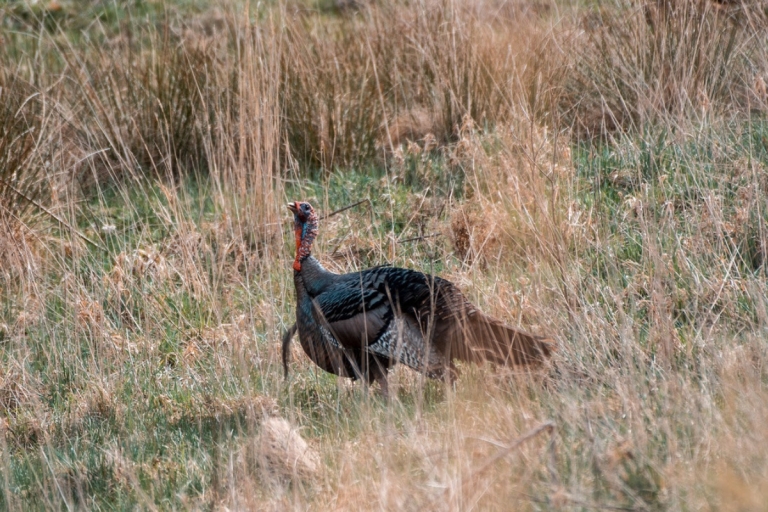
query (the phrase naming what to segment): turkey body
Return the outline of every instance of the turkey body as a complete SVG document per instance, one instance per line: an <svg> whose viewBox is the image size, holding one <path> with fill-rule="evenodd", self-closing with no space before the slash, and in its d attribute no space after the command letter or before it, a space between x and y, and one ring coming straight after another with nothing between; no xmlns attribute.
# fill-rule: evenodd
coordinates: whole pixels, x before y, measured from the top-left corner
<svg viewBox="0 0 768 512"><path fill-rule="evenodd" d="M509 327L477 310L452 283L444 279L408 269L393 267L378 267L360 272L340 275L327 271L314 257L309 256L294 275L297 297L297 326L302 347L318 366L337 375L352 376L366 375L370 382L398 362L434 378L455 377L453 359L476 362L489 361L498 364L523 364L540 361L552 351L551 341Z"/></svg>
<svg viewBox="0 0 768 512"><path fill-rule="evenodd" d="M296 324L302 349L321 369L337 375L379 382L385 395L387 371L398 362L432 378L456 378L454 360L473 362L490 362L498 365L541 363L556 347L550 339L524 332L486 315L473 306L455 285L444 279L413 270L389 266L375 267L361 272L338 274L328 271L311 254L312 244L317 234L317 217L308 202L296 202L287 206L294 214L294 228L296 239L296 257L293 265L296 296ZM283 337L283 362L287 374L287 358L290 339L293 333L292 327Z"/></svg>
<svg viewBox="0 0 768 512"><path fill-rule="evenodd" d="M369 352L362 346L343 346L332 336L327 335L328 331L322 321L323 316L304 281L303 273L294 271L294 280L297 301L296 316L296 328L302 348L309 358L318 366L327 372L355 380L362 378L370 383L384 379L387 371L392 365L392 360ZM293 333L290 328L284 335L283 346L283 354L284 368L287 376L287 347ZM311 264L306 269L308 274Z"/></svg>

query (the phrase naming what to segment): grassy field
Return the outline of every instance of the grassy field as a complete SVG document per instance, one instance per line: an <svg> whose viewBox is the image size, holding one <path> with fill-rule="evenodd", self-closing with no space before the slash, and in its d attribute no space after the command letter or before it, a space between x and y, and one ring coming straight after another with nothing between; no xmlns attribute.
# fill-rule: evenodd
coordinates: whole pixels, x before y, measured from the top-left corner
<svg viewBox="0 0 768 512"><path fill-rule="evenodd" d="M16 0L0 5L0 436L0 509L507 510L768 510L768 11L762 2L493 0L337 1L284 0L265 2ZM400 367L393 372L389 402L371 389L319 372L295 343L287 381L281 367L280 334L294 319L292 220L283 204L296 199L310 199L322 215L360 203L321 222L315 253L328 268L342 273L386 262L439 274L455 282L483 311L556 339L559 349L549 365L531 371L467 366L451 388Z"/></svg>

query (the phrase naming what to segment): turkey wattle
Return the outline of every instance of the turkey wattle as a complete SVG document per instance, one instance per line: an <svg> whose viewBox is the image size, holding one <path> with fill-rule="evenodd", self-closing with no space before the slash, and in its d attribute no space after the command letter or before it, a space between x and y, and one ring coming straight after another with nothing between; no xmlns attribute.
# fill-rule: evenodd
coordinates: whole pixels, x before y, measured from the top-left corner
<svg viewBox="0 0 768 512"><path fill-rule="evenodd" d="M318 217L308 202L288 203L288 208L294 215L296 255L293 265L297 304L296 324L302 349L320 368L337 375L380 382L383 393L387 391L387 371L398 361L432 378L455 377L453 361L488 362L501 365L539 363L554 351L555 345L550 339L521 331L482 313L467 300L456 286L444 279L417 271L383 265L357 273L337 274L328 271L311 254L313 242L318 232ZM287 362L287 347L293 333L290 328L283 340L284 366Z"/></svg>

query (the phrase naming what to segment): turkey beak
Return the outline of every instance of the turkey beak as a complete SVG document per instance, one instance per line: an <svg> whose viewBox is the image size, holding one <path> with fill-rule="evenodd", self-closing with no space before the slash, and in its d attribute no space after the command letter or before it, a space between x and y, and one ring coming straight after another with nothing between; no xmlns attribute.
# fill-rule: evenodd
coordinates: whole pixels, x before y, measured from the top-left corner
<svg viewBox="0 0 768 512"><path fill-rule="evenodd" d="M289 203L288 202L287 207L293 214L297 214L298 212L298 208L297 203L293 202L295 203Z"/></svg>

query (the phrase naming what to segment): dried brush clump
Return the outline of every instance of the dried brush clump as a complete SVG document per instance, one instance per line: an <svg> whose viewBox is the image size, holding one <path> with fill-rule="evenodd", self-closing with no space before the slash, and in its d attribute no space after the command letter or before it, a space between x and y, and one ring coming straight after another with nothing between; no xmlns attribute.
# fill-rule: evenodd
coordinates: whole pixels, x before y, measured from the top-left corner
<svg viewBox="0 0 768 512"><path fill-rule="evenodd" d="M82 183L89 179L102 183L105 179L141 175L149 171L160 177L177 176L199 164L204 155L205 130L209 124L206 106L218 92L213 82L216 65L214 49L186 44L168 31L161 35L150 29L147 34L138 34L139 40L147 38L150 51L136 48L130 40L112 46L96 45L70 57L77 72L74 77L85 94L77 108L85 113L78 127L79 143L86 148L97 148L102 150L88 161L92 164L79 170Z"/></svg>
<svg viewBox="0 0 768 512"><path fill-rule="evenodd" d="M465 263L472 264L477 260L483 261L500 255L501 248L497 234L499 229L497 223L492 219L496 218L495 212L488 207L482 209L477 202L469 202L452 211L450 224L451 238L455 254Z"/></svg>
<svg viewBox="0 0 768 512"><path fill-rule="evenodd" d="M435 117L433 113L422 107L416 107L398 114L381 127L381 131L377 139L380 146L399 148L403 145L413 148L415 144L420 150L429 151L432 145L429 141L436 141L435 133L441 134L442 130L442 120Z"/></svg>
<svg viewBox="0 0 768 512"><path fill-rule="evenodd" d="M42 395L43 386L38 377L32 373L17 360L12 359L5 363L0 371L0 432L10 444L26 447L33 447L50 439L50 430L53 423L53 419Z"/></svg>
<svg viewBox="0 0 768 512"><path fill-rule="evenodd" d="M16 70L12 70L5 66L0 66L0 258L3 262L0 271L0 279L7 282L11 279L35 276L39 268L43 248L42 233L35 229L43 227L42 222L50 218L51 196L59 177L51 172L55 163L57 151L54 134L58 123L53 100L48 99Z"/></svg>
<svg viewBox="0 0 768 512"><path fill-rule="evenodd" d="M749 3L727 6L718 2L688 0L678 1L655 0L639 3L622 1L603 5L583 15L580 30L568 36L575 54L571 72L561 99L561 110L580 136L599 136L620 129L640 129L650 123L702 119L728 111L746 111L764 106L760 84L768 70L764 42L768 36L765 14L757 4Z"/></svg>
<svg viewBox="0 0 768 512"><path fill-rule="evenodd" d="M15 415L19 408L27 406L37 398L39 384L21 365L14 361L9 364L4 366L0 378L0 409L4 416Z"/></svg>
<svg viewBox="0 0 768 512"><path fill-rule="evenodd" d="M466 117L459 131L459 141L446 150L448 163L465 174L464 190L465 202L451 214L451 231L453 244L458 256L471 262L477 259L494 260L500 258L525 260L535 252L554 259L571 244L580 242L570 238L584 234L567 228L573 217L568 194L574 175L567 136L521 121L509 128L499 128L489 135L477 131L475 123Z"/></svg>
<svg viewBox="0 0 768 512"><path fill-rule="evenodd" d="M281 66L284 81L282 99L290 150L301 160L329 169L381 157L409 140L418 141L431 133L441 144L455 137L464 117L469 116L485 126L501 125L522 107L543 120L551 111L560 73L559 58L547 30L549 22L545 16L530 15L510 20L499 19L493 6L468 6L429 0L415 8L397 3L370 5L358 14L327 23L321 18L289 14Z"/></svg>
<svg viewBox="0 0 768 512"><path fill-rule="evenodd" d="M281 118L277 94L280 87L277 22L256 25L216 12L212 20L192 19L179 26L173 24L136 28L137 33L104 45L94 43L73 48L64 54L69 65L63 74L75 84L77 95L61 84L62 108L79 114L72 122L72 138L81 156L71 172L87 198L96 195L102 186L160 178L169 186L184 176L209 176L215 184L217 206L227 212L233 221L228 227L230 234L248 238L248 243L263 249L278 238L276 201L282 186L280 179ZM173 190L167 197L173 202L175 194Z"/></svg>
<svg viewBox="0 0 768 512"><path fill-rule="evenodd" d="M268 417L261 424L261 428L257 443L257 456L259 463L268 476L275 478L292 478L309 479L316 475L321 469L321 463L318 455L299 434L296 428L283 418L275 417Z"/></svg>
<svg viewBox="0 0 768 512"><path fill-rule="evenodd" d="M9 216L23 219L25 214L34 208L34 203L41 195L45 189L44 170L46 164L43 152L48 149L44 145L46 134L46 106L35 87L20 76L3 66L0 71L0 199L3 217Z"/></svg>
<svg viewBox="0 0 768 512"><path fill-rule="evenodd" d="M94 381L88 383L86 388L75 393L70 398L71 405L67 419L62 422L64 427L73 432L81 431L86 427L82 424L86 421L123 421L126 410L125 404L119 401L114 381L98 382Z"/></svg>
<svg viewBox="0 0 768 512"><path fill-rule="evenodd" d="M17 282L21 279L33 278L39 274L43 259L44 245L35 229L39 224L30 226L27 222L35 222L27 217L26 222L21 219L0 210L0 257L3 264L0 270L0 282L8 283Z"/></svg>

